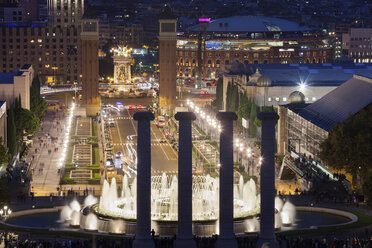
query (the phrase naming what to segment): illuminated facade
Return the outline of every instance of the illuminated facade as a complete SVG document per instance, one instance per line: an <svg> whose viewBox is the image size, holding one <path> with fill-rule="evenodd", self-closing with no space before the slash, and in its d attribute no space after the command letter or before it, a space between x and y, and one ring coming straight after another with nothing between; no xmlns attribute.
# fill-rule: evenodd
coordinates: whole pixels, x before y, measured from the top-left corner
<svg viewBox="0 0 372 248"><path fill-rule="evenodd" d="M84 0L48 0L47 5L48 9L49 23L56 27L75 27L79 26L80 19L81 19L84 13Z"/></svg>
<svg viewBox="0 0 372 248"><path fill-rule="evenodd" d="M204 23L194 27L178 38L177 43L177 76L182 77L198 77L200 60L202 64L203 79L214 78L223 71L225 65L235 61L247 64L280 64L325 63L332 62L334 58L334 54L331 42L327 37L321 37L317 34L311 33L311 30L301 27L294 23L287 21L275 18L245 16L225 18L215 20L203 27Z"/></svg>
<svg viewBox="0 0 372 248"><path fill-rule="evenodd" d="M41 78L41 83L50 85L59 84L71 84L74 82L81 83L80 31L80 27L56 28L58 27L38 26L34 25L30 26L26 26L12 27L7 25L0 28L0 72L11 72L19 68L24 64L32 64L34 71Z"/></svg>

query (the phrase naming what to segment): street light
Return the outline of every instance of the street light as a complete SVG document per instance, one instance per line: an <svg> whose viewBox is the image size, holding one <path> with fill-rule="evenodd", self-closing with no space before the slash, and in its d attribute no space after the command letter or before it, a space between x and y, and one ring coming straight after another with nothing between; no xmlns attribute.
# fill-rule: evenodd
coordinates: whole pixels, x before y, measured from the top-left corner
<svg viewBox="0 0 372 248"><path fill-rule="evenodd" d="M7 208L9 207L5 205L1 210L0 208L0 216L2 217L6 217L6 216L11 214L12 212L10 208Z"/></svg>

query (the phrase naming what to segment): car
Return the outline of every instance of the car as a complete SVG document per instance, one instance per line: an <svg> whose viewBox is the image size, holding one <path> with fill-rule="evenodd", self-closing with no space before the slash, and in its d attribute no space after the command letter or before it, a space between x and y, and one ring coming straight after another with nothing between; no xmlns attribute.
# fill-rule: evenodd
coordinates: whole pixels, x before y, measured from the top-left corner
<svg viewBox="0 0 372 248"><path fill-rule="evenodd" d="M167 142L165 138L161 138L160 143L166 143Z"/></svg>
<svg viewBox="0 0 372 248"><path fill-rule="evenodd" d="M134 108L133 105L129 105L128 109L131 110L135 109Z"/></svg>
<svg viewBox="0 0 372 248"><path fill-rule="evenodd" d="M134 106L136 107L134 108L138 109L142 109L144 107L140 104Z"/></svg>

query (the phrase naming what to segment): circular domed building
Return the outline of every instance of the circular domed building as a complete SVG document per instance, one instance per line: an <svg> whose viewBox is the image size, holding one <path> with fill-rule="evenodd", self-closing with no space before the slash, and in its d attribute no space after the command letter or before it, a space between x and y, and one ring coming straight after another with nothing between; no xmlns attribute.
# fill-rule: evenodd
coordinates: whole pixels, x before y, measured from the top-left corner
<svg viewBox="0 0 372 248"><path fill-rule="evenodd" d="M257 86L262 87L270 87L272 83L272 79L271 81L270 77L266 76L262 76L258 78L257 82Z"/></svg>
<svg viewBox="0 0 372 248"><path fill-rule="evenodd" d="M295 91L293 92L289 95L289 99L288 100L290 104L301 104L305 103L305 97L303 93L299 91Z"/></svg>

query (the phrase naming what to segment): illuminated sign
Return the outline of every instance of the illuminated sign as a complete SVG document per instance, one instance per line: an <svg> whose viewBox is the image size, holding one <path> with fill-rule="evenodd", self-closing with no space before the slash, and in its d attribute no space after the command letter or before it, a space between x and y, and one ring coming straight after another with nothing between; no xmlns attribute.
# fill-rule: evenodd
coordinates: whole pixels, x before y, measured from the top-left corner
<svg viewBox="0 0 372 248"><path fill-rule="evenodd" d="M199 22L210 22L211 20L211 18L199 18Z"/></svg>
<svg viewBox="0 0 372 248"><path fill-rule="evenodd" d="M292 48L288 48L290 49L279 49L280 52L292 52L295 50Z"/></svg>

